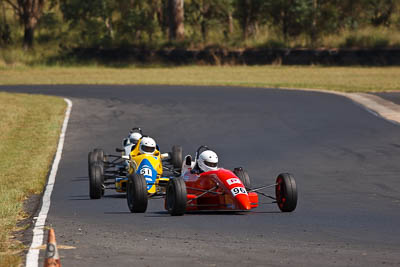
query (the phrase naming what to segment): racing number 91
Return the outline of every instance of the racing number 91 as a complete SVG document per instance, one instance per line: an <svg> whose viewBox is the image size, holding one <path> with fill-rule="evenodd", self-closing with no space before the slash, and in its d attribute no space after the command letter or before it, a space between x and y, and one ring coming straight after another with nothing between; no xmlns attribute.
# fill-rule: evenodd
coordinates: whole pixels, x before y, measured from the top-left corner
<svg viewBox="0 0 400 267"><path fill-rule="evenodd" d="M235 196L239 194L247 194L247 192L245 188L241 187L236 187L232 189L231 190L232 194Z"/></svg>

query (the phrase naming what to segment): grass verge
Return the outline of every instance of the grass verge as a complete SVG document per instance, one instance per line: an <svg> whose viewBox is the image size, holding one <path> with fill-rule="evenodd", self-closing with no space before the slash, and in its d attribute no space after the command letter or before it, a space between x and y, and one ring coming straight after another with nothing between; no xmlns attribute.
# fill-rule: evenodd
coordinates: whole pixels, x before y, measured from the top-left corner
<svg viewBox="0 0 400 267"><path fill-rule="evenodd" d="M44 188L49 168L56 150L57 145L66 105L62 98L37 95L15 94L4 93L0 92L0 207L0 266L19 266L21 262L21 251L26 248L11 235L18 229L15 224L28 216L23 209L23 203L31 194L40 194Z"/></svg>
<svg viewBox="0 0 400 267"><path fill-rule="evenodd" d="M156 84L179 85L211 85L265 87L280 88L303 88L322 89L351 92L374 92L400 90L400 67L332 67L310 66L196 66L170 67L137 67L115 68L95 66L91 67L27 67L5 68L0 69L0 84L4 85L17 84Z"/></svg>

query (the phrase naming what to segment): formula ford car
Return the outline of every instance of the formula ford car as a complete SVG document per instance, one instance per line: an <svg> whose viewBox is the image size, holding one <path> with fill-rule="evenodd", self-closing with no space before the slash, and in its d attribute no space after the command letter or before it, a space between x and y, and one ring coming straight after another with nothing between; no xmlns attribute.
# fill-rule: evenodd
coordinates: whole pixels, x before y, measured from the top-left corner
<svg viewBox="0 0 400 267"><path fill-rule="evenodd" d="M196 153L194 162L190 155L186 156L182 166L181 176L170 179L167 188L165 203L165 207L171 215L182 215L188 211L222 211L247 211L257 207L259 203L259 195L273 200L282 212L291 212L296 209L297 201L297 193L296 184L293 176L287 173L279 174L274 184L263 186L256 188L251 188L250 179L246 171L241 168L236 168L232 171L221 168L211 171L199 173L193 171L198 159L201 149L209 149L205 146L200 146ZM275 197L260 191L267 188L275 188Z"/></svg>
<svg viewBox="0 0 400 267"><path fill-rule="evenodd" d="M158 147L152 154L140 154L139 149L142 138L128 150L126 148L126 140L124 140L124 149L117 148L116 151L122 154L118 155L105 154L103 149L95 149L88 154L89 177L89 191L91 199L99 199L104 193L105 189L114 189L118 192L122 193L127 192L128 200L128 204L131 210L137 212L146 208L143 203L138 203L134 206L129 204L132 197L131 191L127 183L132 184L132 180L142 182L145 189L144 193L147 197L160 196L164 195L169 179L168 177L162 177L164 172L172 176L180 173L180 169L182 165L182 148L179 146L172 146L172 152L161 154Z"/></svg>

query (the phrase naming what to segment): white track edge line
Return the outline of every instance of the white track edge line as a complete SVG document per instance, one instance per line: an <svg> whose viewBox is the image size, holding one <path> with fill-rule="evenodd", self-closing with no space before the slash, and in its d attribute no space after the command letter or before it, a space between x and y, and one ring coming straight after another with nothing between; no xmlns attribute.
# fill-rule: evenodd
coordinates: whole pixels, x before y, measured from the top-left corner
<svg viewBox="0 0 400 267"><path fill-rule="evenodd" d="M27 254L26 259L26 267L37 267L39 263L39 254L40 250L36 248L41 246L43 242L44 234L44 229L47 216L50 206L50 200L53 189L58 168L61 158L65 139L65 135L72 107L72 101L64 97L65 102L67 103L67 107L63 124L60 135L57 149L56 153L46 187L45 191L42 198L42 205L33 230L33 234L32 243Z"/></svg>

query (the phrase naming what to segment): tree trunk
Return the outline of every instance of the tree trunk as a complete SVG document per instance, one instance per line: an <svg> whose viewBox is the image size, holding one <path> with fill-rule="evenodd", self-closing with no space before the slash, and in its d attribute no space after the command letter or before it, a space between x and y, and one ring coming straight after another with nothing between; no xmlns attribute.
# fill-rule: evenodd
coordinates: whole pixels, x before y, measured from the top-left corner
<svg viewBox="0 0 400 267"><path fill-rule="evenodd" d="M175 40L180 41L184 40L184 0L169 0L169 39L171 40Z"/></svg>
<svg viewBox="0 0 400 267"><path fill-rule="evenodd" d="M203 43L205 44L207 43L208 31L208 21L210 20L209 16L210 16L209 12L210 7L209 3L206 2L208 1L203 1L200 11L202 15L201 28L202 37L203 39Z"/></svg>
<svg viewBox="0 0 400 267"><path fill-rule="evenodd" d="M284 40L285 45L288 45L288 17L285 9L281 11L282 23L282 32Z"/></svg>
<svg viewBox="0 0 400 267"><path fill-rule="evenodd" d="M243 9L243 14L241 20L241 24L243 36L243 40L246 41L249 35L250 18L251 8L251 1L247 0L243 0L241 4L241 8Z"/></svg>
<svg viewBox="0 0 400 267"><path fill-rule="evenodd" d="M16 12L23 23L24 29L24 33L23 46L25 50L33 47L34 36L34 32L37 25L38 21L41 16L45 0L19 0L15 2L9 1L5 2L10 4Z"/></svg>
<svg viewBox="0 0 400 267"><path fill-rule="evenodd" d="M317 31L317 25L318 7L318 0L313 0L313 15L312 26L310 34L311 44L312 47L316 47L317 45L317 38L318 40Z"/></svg>
<svg viewBox="0 0 400 267"><path fill-rule="evenodd" d="M233 18L232 13L233 12L229 11L228 18L228 33L231 34L233 33Z"/></svg>
<svg viewBox="0 0 400 267"><path fill-rule="evenodd" d="M109 36L111 40L114 40L114 32L111 20L110 18L106 17L104 20L104 22L108 32L108 36Z"/></svg>
<svg viewBox="0 0 400 267"><path fill-rule="evenodd" d="M203 17L203 19L201 23L201 30L203 42L205 45L207 42L207 27L206 23L207 23L205 19Z"/></svg>
<svg viewBox="0 0 400 267"><path fill-rule="evenodd" d="M23 48L26 50L33 48L34 32L37 22L36 18L32 16L25 16L24 21L24 31Z"/></svg>

